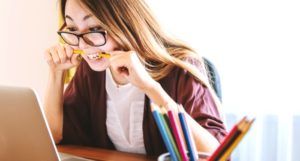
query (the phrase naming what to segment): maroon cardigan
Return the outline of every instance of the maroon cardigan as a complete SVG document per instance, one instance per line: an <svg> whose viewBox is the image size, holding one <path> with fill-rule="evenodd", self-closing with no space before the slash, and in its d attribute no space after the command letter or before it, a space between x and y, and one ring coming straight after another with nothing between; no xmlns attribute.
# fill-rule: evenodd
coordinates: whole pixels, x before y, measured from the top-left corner
<svg viewBox="0 0 300 161"><path fill-rule="evenodd" d="M107 95L105 85L105 71L101 72L92 71L85 61L82 61L78 68L76 73L66 90L64 94L64 100L63 109L64 113L63 124L63 139L60 144L73 144L111 149L115 149L107 133L106 122L106 105ZM207 130L220 141L227 135L226 131L218 110L212 99L210 92L198 82L188 72L177 67L175 67L167 76L159 81L164 90L179 104L182 104L187 112L203 127ZM151 112L149 101L149 97L145 96L143 127L143 133L145 148L148 155L158 155L167 151L165 147Z"/></svg>

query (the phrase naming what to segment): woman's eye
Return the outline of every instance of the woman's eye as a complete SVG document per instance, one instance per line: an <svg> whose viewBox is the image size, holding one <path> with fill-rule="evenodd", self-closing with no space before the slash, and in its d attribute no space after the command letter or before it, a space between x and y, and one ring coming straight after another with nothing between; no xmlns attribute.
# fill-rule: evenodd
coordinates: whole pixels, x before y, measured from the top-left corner
<svg viewBox="0 0 300 161"><path fill-rule="evenodd" d="M71 32L75 32L77 29L74 27L67 27L66 30Z"/></svg>
<svg viewBox="0 0 300 161"><path fill-rule="evenodd" d="M92 31L100 31L101 29L101 27L93 27L88 30Z"/></svg>

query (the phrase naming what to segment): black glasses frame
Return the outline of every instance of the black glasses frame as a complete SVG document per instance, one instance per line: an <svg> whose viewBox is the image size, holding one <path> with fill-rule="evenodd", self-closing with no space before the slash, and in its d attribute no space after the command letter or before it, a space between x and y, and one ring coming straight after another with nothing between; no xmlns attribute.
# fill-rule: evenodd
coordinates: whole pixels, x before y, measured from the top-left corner
<svg viewBox="0 0 300 161"><path fill-rule="evenodd" d="M102 46L106 44L107 40L107 31L92 31L84 33L78 34L71 32L63 31L59 31L57 32L60 37L64 40L64 42L72 46L79 46L79 43L81 37L83 41L84 40L88 45L96 47ZM100 45L95 45L91 44L87 41L85 39L83 36L87 34L91 34L89 33L99 33L103 35L104 39L104 43ZM66 41L62 35L63 33L64 35L64 33L73 35L77 37L78 41L77 41L78 43L76 44L71 44L67 42L69 41Z"/></svg>

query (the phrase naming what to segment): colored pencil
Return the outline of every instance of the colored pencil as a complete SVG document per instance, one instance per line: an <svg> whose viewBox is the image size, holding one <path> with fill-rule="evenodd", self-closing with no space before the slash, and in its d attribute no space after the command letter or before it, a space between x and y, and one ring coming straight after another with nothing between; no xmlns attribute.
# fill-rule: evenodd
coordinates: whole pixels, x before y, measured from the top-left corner
<svg viewBox="0 0 300 161"><path fill-rule="evenodd" d="M229 147L231 140L237 137L238 133L237 134L238 129L238 125L242 124L246 118L245 116L238 124L234 125L230 132L228 134L226 138L222 141L218 147L209 158L208 161L214 161L218 160L218 157L219 159L227 148L228 147ZM236 136L234 136L235 134Z"/></svg>
<svg viewBox="0 0 300 161"><path fill-rule="evenodd" d="M177 124L175 117L173 113L173 111L169 110L168 109L168 114L170 122L171 128L173 132L175 140L183 161L187 161L189 160L187 155L186 153L186 149L184 145L184 142L182 136L179 131L181 128L180 124Z"/></svg>
<svg viewBox="0 0 300 161"><path fill-rule="evenodd" d="M237 124L233 126L229 133L212 155L208 158L208 161L226 161L230 155L242 139L248 131L254 121L254 119L250 120L245 117L243 117Z"/></svg>
<svg viewBox="0 0 300 161"><path fill-rule="evenodd" d="M182 160L179 152L177 147L173 136L170 128L170 122L168 117L164 108L159 109L161 110L161 113L160 114L163 124L165 127L167 133L171 142L173 148L176 154L177 158L177 159L181 161Z"/></svg>
<svg viewBox="0 0 300 161"><path fill-rule="evenodd" d="M186 142L189 153L190 159L190 161L194 161L198 160L198 156L197 152L193 138L193 135L192 137L191 132L188 125L186 121L185 115L183 109L182 105L180 108L179 106L179 114L178 112L180 122L181 124L182 129Z"/></svg>
<svg viewBox="0 0 300 161"><path fill-rule="evenodd" d="M170 154L170 156L172 160L173 161L178 161L177 156L176 158L176 153L172 146L172 144L169 138L165 128L164 127L161 117L159 113L158 108L155 104L151 103L151 109L152 113L157 125L161 135L166 147Z"/></svg>
<svg viewBox="0 0 300 161"><path fill-rule="evenodd" d="M254 119L250 120L252 121L248 121L248 119L244 125L241 130L242 132L234 141L228 148L225 153L224 153L220 159L220 161L226 161L230 155L236 147L241 141L242 139L249 130L251 126L254 121Z"/></svg>

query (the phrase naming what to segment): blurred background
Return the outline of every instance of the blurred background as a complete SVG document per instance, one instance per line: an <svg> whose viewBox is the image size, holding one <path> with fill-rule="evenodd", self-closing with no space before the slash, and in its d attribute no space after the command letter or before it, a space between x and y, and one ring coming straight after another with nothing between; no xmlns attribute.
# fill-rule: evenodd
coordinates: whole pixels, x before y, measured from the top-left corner
<svg viewBox="0 0 300 161"><path fill-rule="evenodd" d="M194 0L147 0L154 13L166 31L189 44L201 54L213 62L220 73L223 99L223 111L225 115L228 130L244 115L256 117L254 125L233 154L232 161L298 161L300 157L300 103L298 98L300 89L299 63L300 45L300 2L296 0L254 0L250 1L230 0L216 0L212 1ZM28 86L36 89L41 98L46 87L48 67L43 58L43 53L45 49L56 43L57 37L58 19L56 1L23 0L0 0L0 85L7 85Z"/></svg>
<svg viewBox="0 0 300 161"><path fill-rule="evenodd" d="M34 88L42 96L45 89L48 73L48 67L43 57L44 51L50 46L55 44L57 39L56 32L58 25L56 1L49 0L45 1L35 0L0 0L0 45L0 85L7 85L28 86Z"/></svg>

